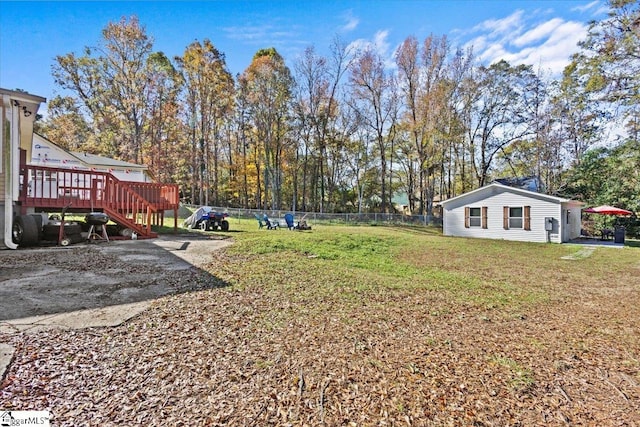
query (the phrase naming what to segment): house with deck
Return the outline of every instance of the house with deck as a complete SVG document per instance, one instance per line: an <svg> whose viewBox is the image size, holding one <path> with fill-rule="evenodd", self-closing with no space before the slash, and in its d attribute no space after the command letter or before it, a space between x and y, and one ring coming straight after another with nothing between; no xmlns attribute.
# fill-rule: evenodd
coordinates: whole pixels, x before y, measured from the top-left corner
<svg viewBox="0 0 640 427"><path fill-rule="evenodd" d="M453 236L535 242L548 242L563 243L579 238L581 233L581 210L583 203L497 183L493 183L442 202L443 234L447 236Z"/></svg>
<svg viewBox="0 0 640 427"><path fill-rule="evenodd" d="M104 165L97 167L98 156L76 164L59 157L59 162L43 160L43 150L36 145L47 141L38 136L34 137L33 126L37 111L42 103L46 102L45 98L20 91L14 91L0 88L0 190L0 247L14 249L23 244L37 242L41 218L40 212L59 212L63 210L76 213L103 212L119 225L133 231L142 238L156 236L150 226L163 223L165 211L174 210L174 228L177 228L177 213L179 202L178 185L149 182L145 179L134 180L122 179L114 174L115 168ZM133 166L120 164L124 169L126 179L126 168L131 172ZM73 153L71 160L79 158Z"/></svg>
<svg viewBox="0 0 640 427"><path fill-rule="evenodd" d="M152 182L154 181L148 170L147 165L140 165L84 152L72 151L64 149L57 144L34 132L33 137L31 156L27 160L30 165L44 166L78 170L89 171L107 172L113 175L121 181L138 182Z"/></svg>

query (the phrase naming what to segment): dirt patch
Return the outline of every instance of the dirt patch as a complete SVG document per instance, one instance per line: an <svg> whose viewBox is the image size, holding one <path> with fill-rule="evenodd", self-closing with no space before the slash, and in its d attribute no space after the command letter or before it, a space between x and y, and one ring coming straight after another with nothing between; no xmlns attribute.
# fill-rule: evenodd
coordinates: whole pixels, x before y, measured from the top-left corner
<svg viewBox="0 0 640 427"><path fill-rule="evenodd" d="M0 320L13 319L109 306L156 299L161 296L210 287L225 286L220 280L199 268L200 263L213 252L232 242L219 235L203 235L191 234L161 236L157 239L117 241L74 245L67 247L48 247L13 251L7 250L0 251Z"/></svg>
<svg viewBox="0 0 640 427"><path fill-rule="evenodd" d="M578 260L582 259L587 258L592 255L596 248L592 247L585 247L572 254L565 256L561 257L562 259L569 260Z"/></svg>

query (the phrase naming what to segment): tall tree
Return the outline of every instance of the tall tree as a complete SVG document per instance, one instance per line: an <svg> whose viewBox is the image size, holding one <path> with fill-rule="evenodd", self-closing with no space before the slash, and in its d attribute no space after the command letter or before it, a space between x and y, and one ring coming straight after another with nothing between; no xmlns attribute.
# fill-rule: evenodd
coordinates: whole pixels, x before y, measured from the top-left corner
<svg viewBox="0 0 640 427"><path fill-rule="evenodd" d="M418 40L412 36L404 40L397 51L395 58L398 69L399 86L403 93L406 112L403 122L403 129L410 144L402 145L399 151L403 153L403 166L405 167L406 185L410 211L415 211L417 204L416 195L425 194L421 186L423 170L420 166L425 160L421 155L423 146L423 133L420 125L422 108L420 110L421 98L420 94L421 88L421 69L419 59L419 53ZM423 206L419 206L420 211L423 212ZM417 199L421 200L419 195Z"/></svg>
<svg viewBox="0 0 640 427"><path fill-rule="evenodd" d="M152 51L153 40L147 35L144 27L140 25L137 17L133 17L129 20L123 19L118 23L109 23L102 32L105 43L101 49L108 88L109 99L122 123L116 138L120 140L119 155L136 163L142 163L142 152L143 132L145 123L148 118L148 99L150 88L148 76L147 61Z"/></svg>
<svg viewBox="0 0 640 427"><path fill-rule="evenodd" d="M442 146L442 159L440 183L440 198L454 197L459 192L464 192L472 186L470 176L470 156L468 152L468 146L465 142L466 129L463 118L466 105L470 104L475 97L475 93L464 93L464 83L470 79L474 69L474 57L472 47L465 50L458 48L448 62L448 77L445 83L445 99L447 106L442 111L444 116L440 120L443 129L441 133L445 140Z"/></svg>
<svg viewBox="0 0 640 427"><path fill-rule="evenodd" d="M233 78L227 68L224 55L206 38L203 43L196 41L190 44L186 49L182 57L176 58L184 77L187 96L186 111L191 130L192 156L194 175L196 179L194 186L198 192L198 200L208 206L211 196L215 205L220 203L219 191L220 181L221 136L224 122L232 118L234 86Z"/></svg>
<svg viewBox="0 0 640 427"><path fill-rule="evenodd" d="M147 102L150 90L148 77L147 60L152 51L152 41L135 16L129 19L123 18L117 23L110 22L103 30L101 43L95 48L85 48L83 55L79 57L72 53L58 56L52 70L55 82L64 89L71 90L77 101L88 114L100 144L101 153L132 162L141 162L143 134L148 115Z"/></svg>
<svg viewBox="0 0 640 427"><path fill-rule="evenodd" d="M146 139L144 146L144 151L147 155L143 160L149 167L157 181L164 182L174 182L184 185L189 182L184 180L185 172L185 164L182 158L188 151L183 125L179 119L180 113L179 95L183 84L183 80L169 59L161 52L156 52L149 56L148 64L149 94L147 99L149 114L145 131Z"/></svg>
<svg viewBox="0 0 640 427"><path fill-rule="evenodd" d="M255 137L254 142L259 146L258 151L263 155L264 169L264 188L266 193L263 202L265 210L269 206L273 209L280 209L282 200L281 188L283 180L283 152L288 144L287 135L290 125L289 117L293 78L281 55L273 48L259 50L254 56L250 65L243 74L242 78L246 84L247 96ZM270 194L271 199L269 204L267 198Z"/></svg>
<svg viewBox="0 0 640 427"><path fill-rule="evenodd" d="M323 213L325 201L332 202L327 199L326 191L327 187L330 195L337 185L333 178L336 174L326 173L332 160L328 158L328 151L335 152L340 151L338 147L329 147L330 142L341 144L341 139L335 136L341 132L337 127L337 120L339 112L338 96L341 82L350 62L349 50L339 39L335 39L331 47L331 56L327 58L317 55L313 47L307 48L302 56L296 63L294 68L296 73L296 94L293 108L301 139L305 142L304 146L303 179L303 206L306 190L306 181L308 169L308 156L313 155L318 168L318 174L312 177L318 179L318 185L311 184L310 187L319 187L318 208ZM333 162L334 166L342 163Z"/></svg>
<svg viewBox="0 0 640 427"><path fill-rule="evenodd" d="M586 90L599 93L605 101L616 103L620 106L637 105L640 100L640 4L634 0L609 0L610 11L607 19L591 23L586 39L580 43L581 51L573 57L574 63L578 65L582 75L586 76L585 85Z"/></svg>
<svg viewBox="0 0 640 427"><path fill-rule="evenodd" d="M497 154L506 148L510 143L519 140L532 132L527 119L524 114L523 95L527 79L532 74L531 67L524 65L513 67L504 60L487 67L479 67L477 76L473 79L469 79L465 89L470 96L471 102L466 106L465 117L468 134L469 149L477 186L484 186L488 181Z"/></svg>
<svg viewBox="0 0 640 427"><path fill-rule="evenodd" d="M447 143L450 139L447 135L451 122L450 114L452 102L451 97L456 86L453 73L453 64L449 56L450 47L446 37L436 37L432 35L425 39L420 48L415 37L410 37L405 40L396 53L396 63L398 67L398 77L405 101L405 111L404 118L406 131L412 143L411 149L407 151L406 159L415 159L415 165L407 165L408 179L416 183L410 186L409 200L412 211L416 208L414 197L418 193L419 210L420 214L430 214L435 194L435 175L443 170L443 164Z"/></svg>
<svg viewBox="0 0 640 427"><path fill-rule="evenodd" d="M261 188L261 172L260 163L257 156L252 156L253 152L252 148L257 148L251 129L250 110L250 105L248 99L248 83L245 75L237 75L235 112L236 148L240 160L236 162L236 166L238 173L234 185L239 198L245 208L260 206L262 197Z"/></svg>
<svg viewBox="0 0 640 427"><path fill-rule="evenodd" d="M563 78L563 89L569 88L565 93L578 93L571 98L585 101L573 103L571 111L576 111L581 114L575 124L573 158L578 165L586 151L602 134L606 127L613 131L613 119L618 119L623 124L616 129L625 129L634 138L640 101L640 4L634 0L608 0L610 10L607 19L592 22L585 40L580 43L581 50L572 57L572 61L565 70Z"/></svg>
<svg viewBox="0 0 640 427"><path fill-rule="evenodd" d="M558 87L551 101L554 109L554 116L558 119L557 128L564 143L564 150L568 163L567 167L579 163L587 150L600 140L608 114L592 92L584 90L585 81L579 70L578 65L575 61L565 67L561 80L557 83Z"/></svg>
<svg viewBox="0 0 640 427"><path fill-rule="evenodd" d="M388 212L390 195L387 183L387 176L389 172L388 159L388 152L390 145L388 136L396 118L398 100L396 94L393 90L392 79L385 69L381 56L370 47L359 54L350 69L350 81L352 88L352 96L361 122L371 129L377 146L377 153L380 165L381 212Z"/></svg>
<svg viewBox="0 0 640 427"><path fill-rule="evenodd" d="M313 47L309 47L294 65L296 82L294 99L292 104L296 127L296 132L301 143L299 148L303 151L297 157L301 157L302 169L301 177L302 183L302 206L307 207L307 191L313 188L320 188L318 208L321 213L324 209L325 193L325 179L324 175L326 151L322 122L327 122L331 111L327 109L328 90L326 58L317 55ZM314 174L310 173L314 169L319 172ZM311 198L316 200L315 193Z"/></svg>

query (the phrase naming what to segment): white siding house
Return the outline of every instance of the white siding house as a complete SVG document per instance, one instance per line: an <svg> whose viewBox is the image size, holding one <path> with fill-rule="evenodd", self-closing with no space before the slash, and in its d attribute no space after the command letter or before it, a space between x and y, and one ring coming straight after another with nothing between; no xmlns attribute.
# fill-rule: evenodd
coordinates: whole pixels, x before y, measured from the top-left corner
<svg viewBox="0 0 640 427"><path fill-rule="evenodd" d="M109 172L118 179L122 181L139 182L153 182L148 172L148 167L145 165L140 165L91 154L79 152L74 152L66 150L38 134L34 133L29 164L32 165L82 170L89 170L101 172Z"/></svg>
<svg viewBox="0 0 640 427"><path fill-rule="evenodd" d="M0 249L8 248L16 250L17 246L12 240L14 216L20 211L16 208L19 195L19 180L20 150L30 151L32 139L34 121L41 103L46 102L46 98L20 91L16 91L0 88L0 221Z"/></svg>
<svg viewBox="0 0 640 427"><path fill-rule="evenodd" d="M552 242L557 243L568 242L581 236L581 209L583 203L566 199L494 183L441 202L443 221L443 235L454 236L511 240L533 242Z"/></svg>

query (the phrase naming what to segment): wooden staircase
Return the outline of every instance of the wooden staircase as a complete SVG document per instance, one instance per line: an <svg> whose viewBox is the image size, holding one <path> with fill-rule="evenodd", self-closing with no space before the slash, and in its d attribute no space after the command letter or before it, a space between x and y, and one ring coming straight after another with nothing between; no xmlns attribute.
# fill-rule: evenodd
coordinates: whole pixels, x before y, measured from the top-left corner
<svg viewBox="0 0 640 427"><path fill-rule="evenodd" d="M101 207L106 214L115 222L132 230L142 237L157 237L157 234L151 230L152 218L159 209L139 194L128 185L109 174L106 181L106 188L102 191L101 197L104 197L104 202Z"/></svg>
<svg viewBox="0 0 640 427"><path fill-rule="evenodd" d="M21 169L21 188L19 200L24 214L28 208L33 208L37 211L43 211L67 208L67 212L104 212L116 223L135 232L141 237L157 237L157 233L152 231L152 225L161 225L164 217L164 211L173 209L175 221L174 227L177 228L177 211L179 203L178 185L122 181L107 172L103 172L25 165Z"/></svg>

